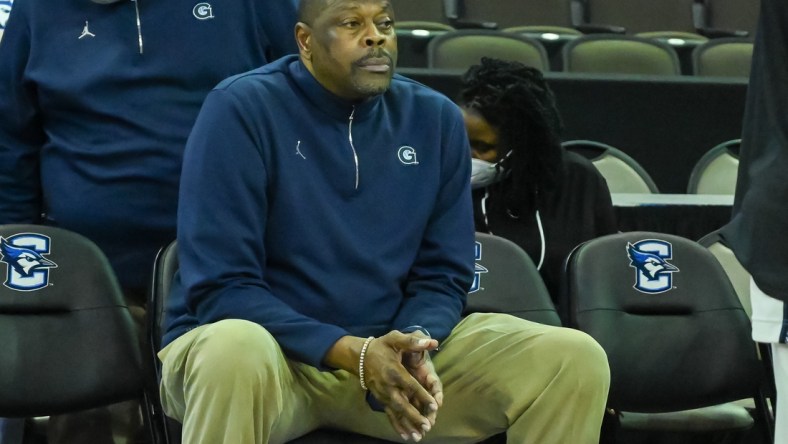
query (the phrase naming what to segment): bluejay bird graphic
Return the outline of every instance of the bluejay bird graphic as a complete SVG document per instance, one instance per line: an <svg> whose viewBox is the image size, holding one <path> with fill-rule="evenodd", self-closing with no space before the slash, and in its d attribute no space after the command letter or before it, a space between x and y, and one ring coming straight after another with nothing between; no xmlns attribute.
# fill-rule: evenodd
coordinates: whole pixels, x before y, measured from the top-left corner
<svg viewBox="0 0 788 444"><path fill-rule="evenodd" d="M22 247L18 247L11 244L4 238L0 235L0 253L3 255L1 261L7 263L23 277L28 277L32 275L35 270L42 268L55 268L58 266L55 263L43 257L37 252L31 249Z"/></svg>
<svg viewBox="0 0 788 444"><path fill-rule="evenodd" d="M662 258L655 254L638 250L631 243L627 243L627 250L628 254L631 261L631 265L640 271L649 280L657 280L660 274L680 271L677 267L667 262Z"/></svg>

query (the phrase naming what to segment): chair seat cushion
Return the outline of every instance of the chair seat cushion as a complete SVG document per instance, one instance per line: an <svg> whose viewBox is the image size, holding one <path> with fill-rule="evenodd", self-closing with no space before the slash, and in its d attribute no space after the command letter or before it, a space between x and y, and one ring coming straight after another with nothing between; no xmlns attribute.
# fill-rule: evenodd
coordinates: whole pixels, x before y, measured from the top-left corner
<svg viewBox="0 0 788 444"><path fill-rule="evenodd" d="M622 412L620 417L621 427L627 429L662 431L704 432L715 431L726 431L745 430L753 426L754 421L748 410L742 406L734 403L727 403L696 409L662 413L648 413Z"/></svg>

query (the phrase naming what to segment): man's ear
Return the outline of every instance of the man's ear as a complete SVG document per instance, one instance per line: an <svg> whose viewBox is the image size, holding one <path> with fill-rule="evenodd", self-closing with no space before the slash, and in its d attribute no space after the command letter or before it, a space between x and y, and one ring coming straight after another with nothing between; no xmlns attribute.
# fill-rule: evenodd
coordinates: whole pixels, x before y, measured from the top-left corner
<svg viewBox="0 0 788 444"><path fill-rule="evenodd" d="M295 36L297 44L299 49L299 53L306 59L311 59L311 42L312 30L310 26L302 22L298 22L295 26Z"/></svg>

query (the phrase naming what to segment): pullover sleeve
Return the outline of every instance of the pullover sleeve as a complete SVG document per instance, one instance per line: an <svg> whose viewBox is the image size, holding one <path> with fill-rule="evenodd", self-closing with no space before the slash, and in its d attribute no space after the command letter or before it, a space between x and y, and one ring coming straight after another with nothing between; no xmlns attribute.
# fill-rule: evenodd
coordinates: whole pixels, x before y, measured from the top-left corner
<svg viewBox="0 0 788 444"><path fill-rule="evenodd" d="M467 292L472 282L474 263L474 228L470 181L471 155L464 124L459 111L452 107L442 148L441 184L433 211L405 289L405 300L394 322L394 328L401 330L409 326L418 325L427 329L432 337L441 341L447 337L459 320L467 298Z"/></svg>
<svg viewBox="0 0 788 444"><path fill-rule="evenodd" d="M349 334L343 328L323 323L299 313L274 295L266 282L266 253L264 245L268 208L266 167L260 152L258 131L266 131L255 126L254 117L244 111L234 96L223 90L214 90L207 97L186 146L181 182L178 216L178 237L181 282L183 286L185 304L201 325L229 318L247 320L262 325L272 334L287 355L294 359L321 368L324 354L339 338Z"/></svg>
<svg viewBox="0 0 788 444"><path fill-rule="evenodd" d="M25 78L29 58L31 43L28 8L30 2L19 1L12 10L0 45L0 127L0 197L0 224L17 223L36 223L40 221L41 206L40 189L39 160L40 153L45 137L37 104L35 86Z"/></svg>
<svg viewBox="0 0 788 444"><path fill-rule="evenodd" d="M294 29L297 19L298 0L256 0L257 4L258 12L260 16L260 25L269 42L269 46L266 51L266 57L269 62L277 59L285 55L297 53L297 47L294 34Z"/></svg>

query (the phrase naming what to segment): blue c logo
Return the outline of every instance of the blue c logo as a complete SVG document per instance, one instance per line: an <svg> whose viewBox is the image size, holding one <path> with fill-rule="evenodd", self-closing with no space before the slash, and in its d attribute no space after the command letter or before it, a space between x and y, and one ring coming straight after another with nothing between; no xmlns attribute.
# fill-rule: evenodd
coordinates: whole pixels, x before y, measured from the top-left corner
<svg viewBox="0 0 788 444"><path fill-rule="evenodd" d="M474 279L472 285L468 292L469 293L473 293L480 290L480 281L482 273L487 273L488 269L480 264L475 262ZM475 261L480 261L482 258L482 246L481 242L477 241L475 243Z"/></svg>
<svg viewBox="0 0 788 444"><path fill-rule="evenodd" d="M654 294L662 293L673 289L672 275L680 270L668 261L672 259L673 251L672 244L666 241L654 239L646 239L633 244L629 244L627 248L628 254L631 261L630 266L636 269L636 280L633 288L643 293Z"/></svg>
<svg viewBox="0 0 788 444"><path fill-rule="evenodd" d="M30 233L22 233L3 239L0 248L1 260L7 264L7 278L3 285L11 289L21 291L32 291L46 287L49 283L49 268L56 268L58 265L43 256L50 253L51 239L45 235Z"/></svg>

